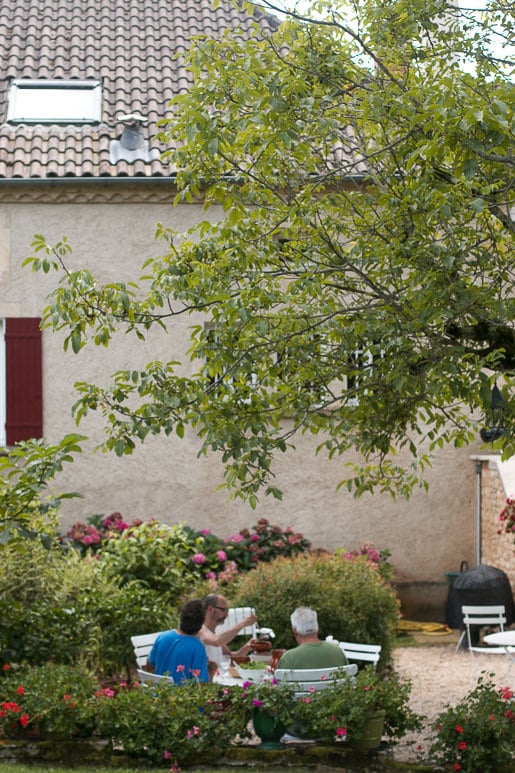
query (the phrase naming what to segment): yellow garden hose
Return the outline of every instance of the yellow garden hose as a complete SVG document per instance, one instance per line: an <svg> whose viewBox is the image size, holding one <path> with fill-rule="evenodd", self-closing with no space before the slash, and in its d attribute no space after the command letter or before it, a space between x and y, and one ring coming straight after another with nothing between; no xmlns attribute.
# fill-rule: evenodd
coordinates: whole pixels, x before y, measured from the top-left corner
<svg viewBox="0 0 515 773"><path fill-rule="evenodd" d="M418 633L430 636L442 636L449 635L453 632L447 625L439 623L411 621L407 620L399 620L397 624L397 630L401 633Z"/></svg>

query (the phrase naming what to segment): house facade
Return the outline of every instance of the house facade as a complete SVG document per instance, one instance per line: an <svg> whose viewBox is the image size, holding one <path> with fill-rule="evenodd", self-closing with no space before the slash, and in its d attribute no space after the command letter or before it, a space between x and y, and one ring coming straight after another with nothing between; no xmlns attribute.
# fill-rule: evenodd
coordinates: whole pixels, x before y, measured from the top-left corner
<svg viewBox="0 0 515 773"><path fill-rule="evenodd" d="M76 397L74 382L107 383L109 375L118 369L140 367L155 359L170 360L187 347L188 318L137 343L120 335L107 350L92 345L78 355L63 350L63 336L38 327L58 275L33 273L21 264L32 252L33 235L42 233L51 244L66 236L73 250L67 262L71 269L89 268L99 281L138 280L144 259L166 253L166 244L154 239L158 222L182 231L207 216L201 202L174 206L174 170L162 159L157 122L169 114L169 99L190 82L181 57L197 34L221 35L225 29L239 27L244 35L257 20L266 35L278 22L257 12L253 18L223 2L215 10L209 0L29 0L5 0L0 21L0 419L3 446L30 437L43 437L50 443L77 429L70 412ZM316 443L311 437L298 437L295 451L279 460L277 484L285 493L282 501L262 499L254 512L245 502L229 500L222 488L223 470L219 457L196 458L200 443L191 428L183 438L154 436L123 459L94 450L103 440L101 416L89 415L78 428L84 436L83 453L56 479L57 490L80 492L82 499L68 501L63 510L63 529L93 514L120 511L125 518L156 518L167 523L186 522L194 528L207 528L225 537L265 516L272 522L303 532L316 547L355 549L366 543L389 551L408 610L432 620L443 611L447 589L445 572L479 561L477 455L481 453L481 441L467 449L442 449L428 474L429 491L417 490L408 503L378 494L357 499L338 486L350 458L329 460L315 453Z"/></svg>

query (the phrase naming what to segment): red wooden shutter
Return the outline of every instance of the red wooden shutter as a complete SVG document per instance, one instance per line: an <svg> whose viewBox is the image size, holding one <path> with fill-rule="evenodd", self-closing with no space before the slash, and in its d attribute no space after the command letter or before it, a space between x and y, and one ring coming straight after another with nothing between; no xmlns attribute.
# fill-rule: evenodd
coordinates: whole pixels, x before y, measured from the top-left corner
<svg viewBox="0 0 515 773"><path fill-rule="evenodd" d="M6 358L6 442L9 446L23 440L42 437L42 360L40 318L7 318L6 323L5 348Z"/></svg>

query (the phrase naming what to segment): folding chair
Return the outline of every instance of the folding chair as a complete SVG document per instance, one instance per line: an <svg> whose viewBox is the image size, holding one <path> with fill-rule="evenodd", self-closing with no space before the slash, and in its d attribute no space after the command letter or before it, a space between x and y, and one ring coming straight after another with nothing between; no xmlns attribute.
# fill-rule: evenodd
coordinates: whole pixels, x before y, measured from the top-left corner
<svg viewBox="0 0 515 773"><path fill-rule="evenodd" d="M146 671L144 668L147 662L148 657L155 641L161 632L155 632L148 634L131 636L131 640L137 665L137 673L141 684L150 683L156 684L174 682L172 677L161 675Z"/></svg>
<svg viewBox="0 0 515 773"><path fill-rule="evenodd" d="M242 621L250 615L255 614L255 610L250 607L235 607L229 609L226 619L216 628L216 633L219 634L231 628L236 624ZM241 629L238 635L256 637L258 629L257 624L254 624Z"/></svg>
<svg viewBox="0 0 515 773"><path fill-rule="evenodd" d="M488 654L506 654L505 647L476 646L472 644L471 627L493 626L498 627L501 632L504 631L504 625L506 621L505 605L486 605L478 606L462 605L463 622L464 628L456 647L456 651L458 651L465 636L467 640L468 649L471 654L475 653Z"/></svg>
<svg viewBox="0 0 515 773"><path fill-rule="evenodd" d="M380 657L382 646L374 644L366 644L355 642L339 641L329 634L325 640L335 644L340 647L346 656L349 662L357 662L360 664L372 663L375 670Z"/></svg>

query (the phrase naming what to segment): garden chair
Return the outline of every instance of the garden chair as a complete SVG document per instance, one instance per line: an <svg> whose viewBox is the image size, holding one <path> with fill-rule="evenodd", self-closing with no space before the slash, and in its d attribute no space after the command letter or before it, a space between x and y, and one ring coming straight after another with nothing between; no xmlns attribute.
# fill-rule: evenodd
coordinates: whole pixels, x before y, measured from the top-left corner
<svg viewBox="0 0 515 773"><path fill-rule="evenodd" d="M153 683L151 684L174 683L171 677L156 674L145 670L148 657L155 641L161 632L153 632L155 633L131 636L131 640L137 665L137 672L139 679L142 684Z"/></svg>
<svg viewBox="0 0 515 773"><path fill-rule="evenodd" d="M332 636L327 636L326 640L338 645L342 650L350 662L367 663L372 663L375 670L379 661L382 647L381 645L371 644L366 644L355 642L343 642L335 640Z"/></svg>
<svg viewBox="0 0 515 773"><path fill-rule="evenodd" d="M471 627L476 627L489 626L498 627L501 632L504 631L504 625L506 621L505 605L486 605L478 606L464 605L462 607L463 623L464 627L456 647L456 651L458 651L465 636L467 640L468 649L471 654L477 653L486 654L501 654L506 655L506 649L503 647L487 646L476 646L472 644Z"/></svg>
<svg viewBox="0 0 515 773"><path fill-rule="evenodd" d="M344 666L332 667L320 669L276 669L274 673L274 678L279 681L283 680L294 684L295 691L294 696L296 699L301 698L315 691L319 691L350 678L351 679L356 675L358 668L356 664L352 664ZM337 672L344 673L344 677L335 680L335 676Z"/></svg>
<svg viewBox="0 0 515 773"><path fill-rule="evenodd" d="M357 642L338 642L338 646L342 649L349 662L372 663L375 670L379 661L382 647L380 645L356 643Z"/></svg>
<svg viewBox="0 0 515 773"><path fill-rule="evenodd" d="M250 607L235 607L229 609L226 619L219 625L217 627L216 631L217 635L224 632L243 620L251 614L255 614L255 610ZM257 623L242 629L238 635L242 635L256 637L258 630Z"/></svg>

